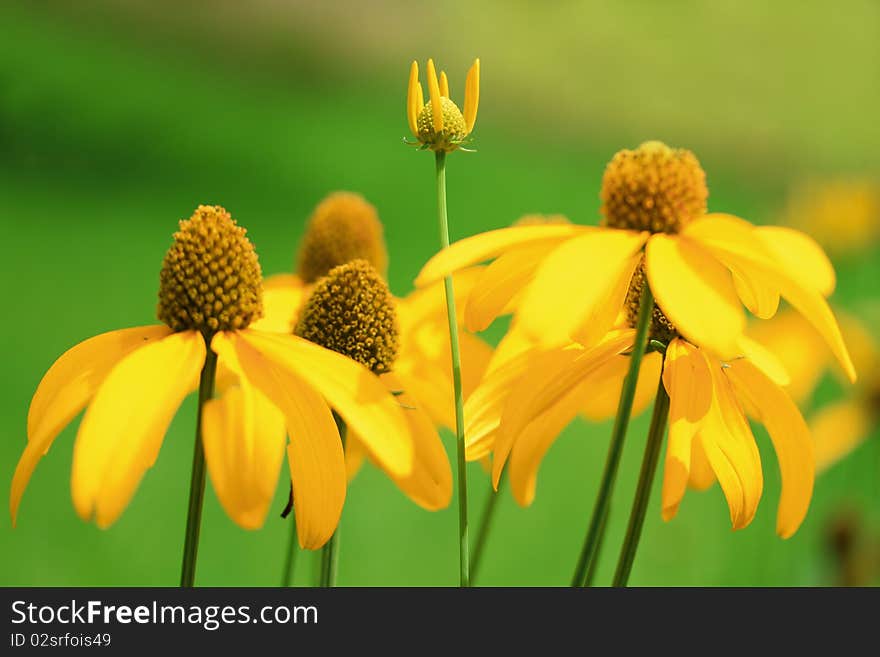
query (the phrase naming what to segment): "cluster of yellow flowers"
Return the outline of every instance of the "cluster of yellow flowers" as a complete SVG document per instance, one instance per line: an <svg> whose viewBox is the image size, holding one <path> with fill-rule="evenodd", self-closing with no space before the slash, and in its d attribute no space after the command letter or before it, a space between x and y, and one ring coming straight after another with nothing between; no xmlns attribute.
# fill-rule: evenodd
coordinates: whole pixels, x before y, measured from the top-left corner
<svg viewBox="0 0 880 657"><path fill-rule="evenodd" d="M424 265L407 297L393 296L385 280L388 258L377 210L358 194L337 191L315 208L299 247L295 272L264 277L247 233L223 207L202 205L180 225L160 271L158 325L117 330L88 339L63 354L41 380L29 408L25 449L12 480L10 507L13 523L32 472L63 428L85 409L74 447L71 485L78 515L106 528L119 517L158 455L168 425L185 396L198 389L200 402L183 584L192 585L205 470L227 515L244 529L264 525L287 454L296 534L302 548L319 549L335 536L348 484L365 458L383 470L409 498L429 511L448 507L455 477L437 428L455 430L462 445L457 478L463 487L463 459L482 461L496 489L506 467L515 501L526 507L534 500L541 461L556 437L579 414L591 420L616 419L607 468L575 584L580 584L602 527L629 416L655 403L644 469L648 491L668 420L662 491L662 518L674 518L687 488L721 485L735 530L751 523L763 492L762 464L748 418L764 424L777 452L782 481L776 531L787 538L799 528L811 500L817 461L825 467L860 439L877 408L878 386L865 386L864 405L849 403L828 409L817 425L823 438L816 444L797 406L823 364L806 373L793 336L809 335L809 353L822 353L825 344L850 382L856 379L855 367L827 299L835 287L835 270L817 242L792 227L757 226L729 214L708 212L706 176L694 153L652 140L616 154L607 165L601 188L601 219L597 225L576 224L563 217L526 217L511 226L469 237L441 250ZM467 74L463 111L451 100L447 76L427 62L429 100L425 104L417 64L412 64L406 110L415 145L437 154L440 222L446 235L445 157L469 143L479 104L479 59ZM505 313L513 316L507 334L494 349L476 335ZM645 501L638 494L627 539L637 543ZM467 581L466 495L460 495L462 518L463 583ZM761 332L782 299L791 306L772 321L799 327ZM842 423L849 428L841 440L833 435Z"/></svg>

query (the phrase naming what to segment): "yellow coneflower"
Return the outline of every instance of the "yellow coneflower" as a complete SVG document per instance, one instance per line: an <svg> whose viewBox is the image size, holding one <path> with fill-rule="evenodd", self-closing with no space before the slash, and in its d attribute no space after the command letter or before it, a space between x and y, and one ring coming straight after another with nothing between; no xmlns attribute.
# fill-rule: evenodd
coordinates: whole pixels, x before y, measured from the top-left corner
<svg viewBox="0 0 880 657"><path fill-rule="evenodd" d="M479 102L480 61L476 60L468 72L463 113L450 98L448 79L443 71L438 79L433 61L428 59L428 87L430 100L426 106L418 76L418 64L414 61L411 66L407 98L407 116L410 129L423 150L432 150L435 154L438 218L442 249L449 247L449 234L446 195L446 154L461 148L472 132L476 119ZM450 273L435 280L443 279L447 311L447 320L453 377L452 386L455 404L459 521L459 581L462 588L470 585L467 487L460 346L453 280Z"/></svg>
<svg viewBox="0 0 880 657"><path fill-rule="evenodd" d="M795 186L789 196L782 214L783 222L808 233L824 247L835 254L862 249L875 242L880 233L880 185L878 181L865 178L840 178L838 179L805 181Z"/></svg>
<svg viewBox="0 0 880 657"><path fill-rule="evenodd" d="M732 215L706 212L708 192L703 170L690 150L672 149L659 142L647 142L635 150L620 150L607 166L601 187L603 226L530 226L501 229L467 238L432 257L415 280L417 285L427 285L448 273L493 258L518 251L520 256L506 261L509 271L484 293L478 285L472 294L484 294L484 305L491 309L467 324L471 330L483 327L518 294L517 322L528 335L549 344L561 344L572 338L589 345L608 333L625 301L630 279L638 268L643 268L658 307L685 338L726 358L737 357L745 322L744 305L760 319L774 316L781 296L806 317L822 335L851 379L856 375L835 319L825 300L836 284L833 267L813 239L791 228L752 225ZM589 282L572 295L571 281Z"/></svg>
<svg viewBox="0 0 880 657"><path fill-rule="evenodd" d="M463 112L451 99L448 80L445 72L441 71L438 79L433 60L429 58L427 65L429 100L425 105L422 87L419 81L418 63L414 60L411 65L407 98L407 116L410 129L417 142L424 148L439 152L453 152L467 142L475 124L479 103L480 60L476 59L469 70L466 77Z"/></svg>
<svg viewBox="0 0 880 657"><path fill-rule="evenodd" d="M42 379L31 403L28 421L28 442L12 481L10 508L14 523L21 497L36 464L62 429L87 405L75 442L71 483L75 511L85 520L94 519L100 527L109 527L125 509L144 474L157 457L166 429L183 398L198 385L200 403L182 582L192 586L204 483L201 411L212 397L217 366L235 373L246 413L257 407L270 409L291 437L287 448L293 484L297 494L297 519L304 545L317 548L329 539L336 526L345 496L345 470L340 439L331 407L363 438L388 468L404 476L412 470L413 454L406 422L398 403L364 366L294 335L279 335L251 328L262 313L262 275L253 245L229 214L220 206L200 206L190 218L181 222L161 269L158 316L165 324L112 331L84 341L61 356ZM267 439L223 445L261 472L277 472L285 447L284 435L265 430ZM251 491L240 491L243 505ZM228 469L218 478L237 476Z"/></svg>

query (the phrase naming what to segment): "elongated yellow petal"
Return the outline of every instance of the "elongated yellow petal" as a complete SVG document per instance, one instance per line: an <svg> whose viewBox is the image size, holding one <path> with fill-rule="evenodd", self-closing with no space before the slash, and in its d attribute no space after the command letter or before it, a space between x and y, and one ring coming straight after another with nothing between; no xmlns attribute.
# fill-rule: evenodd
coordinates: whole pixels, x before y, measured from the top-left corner
<svg viewBox="0 0 880 657"><path fill-rule="evenodd" d="M745 316L734 288L730 273L707 252L691 241L674 236L656 234L649 240L646 252L646 273L652 291L660 308L683 336L701 347L709 349L723 358L735 357L738 353L738 342L745 326Z"/></svg>
<svg viewBox="0 0 880 657"><path fill-rule="evenodd" d="M410 327L424 322L441 323L445 326L448 320L447 315L445 287L441 278L421 288L413 291L405 297L398 300L398 311L402 328L402 340L406 339L406 334ZM457 315L458 321L463 322L467 301L474 287L480 279L486 267L482 266L471 266L456 271L452 274Z"/></svg>
<svg viewBox="0 0 880 657"><path fill-rule="evenodd" d="M132 351L112 368L95 395L81 423L74 448L71 484L74 505L81 518L88 520L94 516L99 527L107 527L115 521L130 501L144 473L154 462L169 424L184 397L193 389L205 359L206 350L203 338L197 331L172 334Z"/></svg>
<svg viewBox="0 0 880 657"><path fill-rule="evenodd" d="M447 98L450 98L448 79L445 71L440 71L439 81L440 95Z"/></svg>
<svg viewBox="0 0 880 657"><path fill-rule="evenodd" d="M164 326L147 326L108 332L86 340L65 352L50 368L40 382L30 404L28 416L28 442L14 473L10 495L10 512L14 527L16 523L18 509L23 493L38 462L47 452L60 431L77 415L93 396L112 368L122 359L136 349L171 334L171 330Z"/></svg>
<svg viewBox="0 0 880 657"><path fill-rule="evenodd" d="M791 383L791 379L784 365L776 356L773 352L760 343L744 335L740 341L740 346L742 350L744 357L748 359L760 369L772 380L778 385L783 386L787 386Z"/></svg>
<svg viewBox="0 0 880 657"><path fill-rule="evenodd" d="M692 443L711 407L712 401L713 383L708 364L697 349L680 339L675 339L668 345L663 375L664 386L670 398L668 443L665 461L662 494L662 518L667 521L676 515L687 486L690 474Z"/></svg>
<svg viewBox="0 0 880 657"><path fill-rule="evenodd" d="M768 254L762 239L752 240L750 247L748 241L747 222L728 217L719 224L725 227L724 231L709 232L705 219L695 223L702 228L695 232L690 225L685 230L686 234L697 239L727 266L747 273L753 281L767 289L777 291L809 321L823 337L850 380L855 381L856 373L836 320L823 295L817 290L816 281L803 283L799 276L790 272L789 268Z"/></svg>
<svg viewBox="0 0 880 657"><path fill-rule="evenodd" d="M731 363L726 375L734 384L739 395L748 399L751 405L758 410L760 421L765 425L773 443L778 458L782 482L782 490L777 517L777 533L785 539L793 535L805 517L812 495L815 472L813 445L808 428L799 411L788 395L756 366L747 360L741 360Z"/></svg>
<svg viewBox="0 0 880 657"><path fill-rule="evenodd" d="M440 88L433 60L429 59L427 65L427 70L429 94L432 108L433 124L434 132L439 133L443 128L443 120Z"/></svg>
<svg viewBox="0 0 880 657"><path fill-rule="evenodd" d="M292 333L300 310L309 293L309 289L302 281L299 276L292 274L280 274L267 278L264 283L263 290L263 317L251 324L250 328L283 333Z"/></svg>
<svg viewBox="0 0 880 657"><path fill-rule="evenodd" d="M287 451L292 483L298 536L301 546L306 549L318 549L329 539L337 526L345 497L346 475L342 443L329 407L320 394L305 380L275 359L268 357L251 343L242 333L217 333L212 342L212 348L233 370L238 371L246 384L251 385L268 398L283 416L290 439Z"/></svg>
<svg viewBox="0 0 880 657"><path fill-rule="evenodd" d="M290 371L320 393L358 435L372 456L382 468L400 475L407 475L412 469L413 452L407 426L399 405L374 374L351 359L292 335L280 335L249 329L236 334L237 343L246 343L267 361Z"/></svg>
<svg viewBox="0 0 880 657"><path fill-rule="evenodd" d="M866 404L850 400L846 400L825 406L812 417L809 425L813 438L816 473L822 473L857 448L870 434L873 428L871 411Z"/></svg>
<svg viewBox="0 0 880 657"><path fill-rule="evenodd" d="M542 261L524 295L517 314L519 325L529 336L547 345L557 344L571 338L572 334L586 322L598 322L599 318L610 319L609 324L596 331L600 337L606 333L619 308L602 307L619 300L608 300L612 290L618 290L621 277L633 267L632 257L646 241L649 234L596 228L563 242Z"/></svg>
<svg viewBox="0 0 880 657"><path fill-rule="evenodd" d="M414 450L414 461L412 472L405 476L398 476L391 472L387 472L402 491L413 501L420 506L431 511L442 509L449 505L452 497L453 485L452 472L444 446L430 418L419 406L419 401L405 392L397 397L404 408L404 415L409 428ZM381 377L389 390L402 390L401 383L393 373Z"/></svg>
<svg viewBox="0 0 880 657"><path fill-rule="evenodd" d="M366 456L366 451L357 435L354 431L348 431L344 448L344 453L347 481L350 483L361 469Z"/></svg>
<svg viewBox="0 0 880 657"><path fill-rule="evenodd" d="M220 398L209 400L204 406L202 422L202 434L206 463L214 489L222 506L232 520L245 529L257 529L262 527L275 493L287 441L284 416L273 403L244 379L240 379L239 384L228 389Z"/></svg>
<svg viewBox="0 0 880 657"><path fill-rule="evenodd" d="M519 435L511 450L510 459L510 472L511 490L516 501L524 508L533 502L536 490L537 474L544 456L563 429L574 419L583 403L583 399L590 394L592 386L590 381L585 381L569 390L552 406L529 423Z"/></svg>
<svg viewBox="0 0 880 657"><path fill-rule="evenodd" d="M777 312L780 298L777 290L768 288L750 276L750 270L739 270L734 263L724 263L730 270L738 296L744 305L757 317L763 319L768 319L774 316Z"/></svg>
<svg viewBox="0 0 880 657"><path fill-rule="evenodd" d="M762 226L755 229L765 246L786 270L790 277L795 278L804 285L814 289L825 297L831 296L836 284L836 275L832 264L820 245L807 234L788 227Z"/></svg>
<svg viewBox="0 0 880 657"><path fill-rule="evenodd" d="M588 350L574 344L571 348L552 350L532 358L525 373L513 387L504 405L499 432L494 449L493 466L493 479L496 486L506 460L520 433L536 418L557 404L572 388L577 386L610 359L632 345L634 330L618 331L595 347Z"/></svg>
<svg viewBox="0 0 880 657"><path fill-rule="evenodd" d="M421 109L419 105L422 101L420 87L418 79L418 64L414 60L411 65L408 87L407 98L407 114L409 126L411 131L414 136L418 136L418 130L417 121L418 113Z"/></svg>
<svg viewBox="0 0 880 657"><path fill-rule="evenodd" d="M571 334L572 339L585 346L591 346L598 342L615 326L622 311L625 311L624 306L632 278L635 271L642 259L642 252L638 252L627 260L614 275L616 279L593 305L591 310L574 329Z"/></svg>
<svg viewBox="0 0 880 657"><path fill-rule="evenodd" d="M468 330L475 332L484 330L509 307L510 302L532 279L536 270L543 260L560 242L562 238L553 238L527 244L504 253L484 269L467 300L465 311L465 324Z"/></svg>
<svg viewBox="0 0 880 657"><path fill-rule="evenodd" d="M424 266L414 282L417 287L424 287L442 279L451 273L494 258L511 249L533 242L551 238L564 238L586 229L583 227L570 224L520 226L499 229L478 234L461 240L435 254Z"/></svg>
<svg viewBox="0 0 880 657"><path fill-rule="evenodd" d="M592 387L589 394L584 398L581 410L587 419L598 422L614 417L616 413L624 380L628 372L630 360L625 354L608 359L606 363L598 368L589 378ZM631 415L634 417L642 413L652 401L655 395L662 365L662 356L655 351L644 355L641 365Z"/></svg>
<svg viewBox="0 0 880 657"><path fill-rule="evenodd" d="M421 84L417 82L416 89L416 98L417 116L421 113L425 106L423 88Z"/></svg>
<svg viewBox="0 0 880 657"><path fill-rule="evenodd" d="M716 478L702 445L702 441L698 433L692 441L688 487L701 491L706 490L712 486L715 482Z"/></svg>
<svg viewBox="0 0 880 657"><path fill-rule="evenodd" d="M464 106L464 117L468 134L472 132L477 116L479 103L480 81L480 61L477 57L472 65L467 74Z"/></svg>

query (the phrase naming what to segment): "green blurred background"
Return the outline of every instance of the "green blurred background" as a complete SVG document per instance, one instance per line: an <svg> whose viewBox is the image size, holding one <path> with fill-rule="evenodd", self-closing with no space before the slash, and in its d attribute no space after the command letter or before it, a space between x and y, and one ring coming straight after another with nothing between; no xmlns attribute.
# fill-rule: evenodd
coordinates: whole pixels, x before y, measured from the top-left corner
<svg viewBox="0 0 880 657"><path fill-rule="evenodd" d="M266 273L289 272L306 217L324 194L337 189L358 190L377 206L387 229L392 290L405 295L421 264L437 249L432 157L400 144L408 131L404 109L409 62L433 56L449 72L454 98L462 99L466 68L475 55L482 59L482 88L475 154L454 154L448 168L452 239L503 226L527 212L562 213L581 223L596 223L601 172L614 151L654 138L696 151L709 175L711 209L732 212L759 223L775 221L791 184L805 177L877 174L880 137L880 5L870 0L833 3L773 2L434 2L307 3L272 0L176 3L150 1L57 3L4 1L0 7L0 219L4 241L4 365L0 385L0 481L9 483L24 444L27 406L41 375L64 350L85 338L110 329L154 323L159 265L178 221L201 203L221 203L249 230ZM836 582L838 566L828 549L829 527L848 517L866 546L880 542L880 440L871 440L819 479L810 513L796 537L784 542L773 533L780 479L769 440L759 431L766 481L764 496L753 525L734 534L720 489L688 494L675 521L662 523L655 492L630 583L641 585L820 585ZM171 425L158 460L121 519L107 532L78 520L70 503L69 478L76 422L61 434L29 484L14 531L6 514L0 516L0 585L174 585L178 582L196 405L189 398ZM593 502L611 427L577 420L552 448L541 471L536 503L524 510L504 495L478 583L489 585L567 585ZM456 507L430 514L410 503L379 471L366 467L351 485L342 519L341 585L452 585L457 582ZM289 527L276 516L287 499L283 480L264 529L246 533L227 519L208 484L197 581L201 585L276 585ZM624 455L599 582L609 582L640 464L646 416L634 422ZM880 251L872 244L840 261L836 305L856 309L875 295ZM476 518L489 488L483 470L471 463L472 518ZM311 583L315 555L299 558L296 584ZM815 395L818 403L843 394L830 376Z"/></svg>

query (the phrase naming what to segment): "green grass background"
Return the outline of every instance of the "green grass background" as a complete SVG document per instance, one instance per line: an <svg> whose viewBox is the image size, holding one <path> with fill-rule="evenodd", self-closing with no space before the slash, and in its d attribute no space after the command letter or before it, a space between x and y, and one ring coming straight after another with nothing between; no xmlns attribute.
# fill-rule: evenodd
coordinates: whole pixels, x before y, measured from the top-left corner
<svg viewBox="0 0 880 657"><path fill-rule="evenodd" d="M0 225L3 237L3 373L0 379L0 482L9 482L25 441L26 408L40 378L58 355L78 341L106 330L154 322L159 266L177 222L201 203L221 203L250 231L265 273L289 272L305 219L323 195L338 188L361 192L376 205L385 224L391 258L390 285L402 295L437 244L431 156L402 146L406 76L410 59L434 56L447 68L456 97L471 57L482 57L483 83L475 154L455 154L449 164L449 208L453 239L507 224L526 212L561 212L582 223L595 223L603 164L619 149L653 137L694 149L708 171L712 209L772 222L791 183L802 176L877 173L880 13L873 2L817 3L508 3L361 3L238 3L219 1L189 3L149 2L67 4L7 2L0 5ZM14 531L7 515L0 516L0 585L175 585L178 581L194 427L195 399L188 399L172 422L156 464L119 521L106 532L78 520L70 503L69 477L76 421L60 435L29 484ZM880 541L880 441L873 440L819 479L811 511L796 537L784 542L773 533L779 486L775 455L759 430L766 482L763 500L750 528L733 533L720 489L688 494L675 521L662 523L655 490L631 582L642 585L821 585L834 581L826 545L827 528L842 511L855 510L863 542ZM611 427L577 421L564 432L545 460L534 505L524 510L503 496L478 583L489 585L563 585L568 582L593 502ZM351 485L343 517L339 582L344 585L453 585L457 582L456 507L430 514L413 505L378 471L366 467ZM289 527L272 512L261 531L242 531L225 516L208 484L197 580L200 585L276 585ZM639 468L647 417L633 422L623 459L598 583L609 582ZM836 304L856 309L876 296L878 248L870 246L840 263ZM468 473L474 520L489 488L485 474L473 463ZM311 583L315 554L299 558L296 584ZM830 379L817 392L818 403L843 393ZM273 509L281 511L288 487L281 481Z"/></svg>

